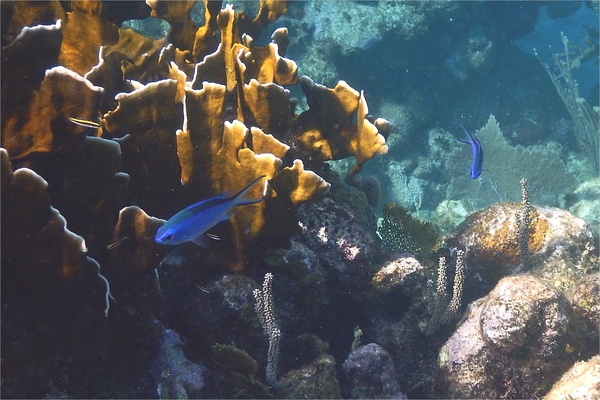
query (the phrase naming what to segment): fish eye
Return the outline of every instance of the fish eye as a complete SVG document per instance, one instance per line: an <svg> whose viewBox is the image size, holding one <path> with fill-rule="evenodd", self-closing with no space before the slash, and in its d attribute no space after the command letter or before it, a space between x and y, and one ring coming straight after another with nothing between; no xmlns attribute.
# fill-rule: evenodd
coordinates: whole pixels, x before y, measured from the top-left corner
<svg viewBox="0 0 600 400"><path fill-rule="evenodd" d="M171 234L168 235L163 238L163 240L167 241L171 241L173 239L173 235Z"/></svg>

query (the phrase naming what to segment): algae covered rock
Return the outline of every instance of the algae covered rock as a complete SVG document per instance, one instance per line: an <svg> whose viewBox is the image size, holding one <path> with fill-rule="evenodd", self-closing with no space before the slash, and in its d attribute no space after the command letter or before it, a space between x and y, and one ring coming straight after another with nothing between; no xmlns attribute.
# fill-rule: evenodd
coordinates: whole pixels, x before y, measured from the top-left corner
<svg viewBox="0 0 600 400"><path fill-rule="evenodd" d="M310 363L296 370L290 371L279 380L278 397L283 398L303 398L310 399L341 398L339 384L336 376L335 361L331 355L323 354Z"/></svg>
<svg viewBox="0 0 600 400"><path fill-rule="evenodd" d="M344 387L348 392L345 397L350 398L384 398L405 399L406 397L400 390L400 386L396 378L396 371L390 355L385 349L375 343L371 343L359 347L350 353L343 365L343 379L345 383Z"/></svg>
<svg viewBox="0 0 600 400"><path fill-rule="evenodd" d="M445 246L467 249L467 275L465 280L467 296L472 299L486 294L502 277L519 272L531 272L548 280L561 290L565 290L583 275L597 270L598 266L589 262L589 249L594 248L593 235L589 225L583 220L566 211L556 208L532 207L529 229L528 246L530 255L525 271L521 264L518 234L518 224L517 220L521 207L518 203L499 203L471 214L457 229L455 233L445 238Z"/></svg>
<svg viewBox="0 0 600 400"><path fill-rule="evenodd" d="M573 310L564 295L554 287L536 277L528 275L504 277L489 295L471 304L463 322L439 351L439 363L443 379L447 385L449 397L493 397L529 398L544 395L550 388L548 383L557 378L574 362L581 340Z"/></svg>
<svg viewBox="0 0 600 400"><path fill-rule="evenodd" d="M544 398L544 400L557 400L561 399L586 400L596 399L600 397L600 356L597 355L586 362L578 362L562 376L560 380L556 383Z"/></svg>
<svg viewBox="0 0 600 400"><path fill-rule="evenodd" d="M581 324L583 343L582 356L598 354L599 350L600 303L600 273L585 276L573 285L570 291L566 294Z"/></svg>

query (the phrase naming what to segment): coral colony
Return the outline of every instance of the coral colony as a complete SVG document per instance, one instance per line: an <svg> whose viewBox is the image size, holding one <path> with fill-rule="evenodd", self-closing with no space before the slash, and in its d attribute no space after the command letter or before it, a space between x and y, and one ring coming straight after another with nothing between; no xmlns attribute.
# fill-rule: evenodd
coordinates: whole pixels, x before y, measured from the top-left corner
<svg viewBox="0 0 600 400"><path fill-rule="evenodd" d="M321 77L336 78L331 88L298 73L298 64L286 56L288 47L299 45L280 24L266 40L266 28L287 18L288 1L261 0L242 11L220 1L152 1L140 2L88 1L2 2L2 171L2 379L2 398L404 398L408 397L577 398L578 389L597 397L599 296L597 241L589 224L565 210L534 205L539 189L573 179L556 149L543 153L513 146L506 141L493 114L476 134L487 151L483 170L479 142L470 134L474 157L469 180L467 157L448 132L432 131L429 157L447 169L444 200L434 199L426 187L434 180L395 175L389 152L393 124L370 114L366 94L336 76L335 68L320 71ZM452 6L433 1L431 11L420 2L357 2L352 10L337 12L333 2L317 2L304 9L315 25L298 25L330 44L340 38L339 26L362 27L354 17L372 15L368 33L342 37L344 58L387 37L376 29L401 26L406 39L421 34L428 13L454 12ZM594 109L563 87L576 85L570 75L556 76L546 67L571 115L586 119L575 126L580 144L598 143L585 127L598 126ZM478 72L467 60L482 69L494 46L480 34L468 49L482 45L483 53L449 54L444 64L462 85ZM557 175L521 181L521 204L514 203L520 176L489 177L495 165L528 161ZM463 197L477 211L458 213ZM426 176L434 161L414 167ZM393 199L407 201L390 202L389 188L401 188ZM597 165L597 153L586 149L589 160ZM462 217L441 222L451 211ZM387 25L372 19L387 14ZM299 59L316 58L308 50ZM204 22L196 23L201 8Z"/></svg>

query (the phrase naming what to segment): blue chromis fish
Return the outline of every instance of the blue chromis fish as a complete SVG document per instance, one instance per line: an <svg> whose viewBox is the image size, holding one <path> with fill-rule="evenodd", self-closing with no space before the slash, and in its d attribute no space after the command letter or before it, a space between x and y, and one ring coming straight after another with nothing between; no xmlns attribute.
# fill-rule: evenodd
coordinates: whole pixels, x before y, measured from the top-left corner
<svg viewBox="0 0 600 400"><path fill-rule="evenodd" d="M256 179L235 195L229 197L226 193L207 199L201 201L192 205L177 213L166 222L157 232L155 239L156 243L167 245L175 245L191 241L202 247L206 247L206 237L216 238L206 233L207 231L219 223L229 219L235 215L234 208L237 206L257 203L263 200L267 189L267 180L264 174ZM251 198L247 195L255 185L264 178L264 189L260 198Z"/></svg>
<svg viewBox="0 0 600 400"><path fill-rule="evenodd" d="M471 178L474 179L478 178L481 173L482 169L483 157L483 151L480 143L477 138L473 135L461 124L460 125L468 137L468 141L457 139L463 143L470 144L472 148L473 158L470 171Z"/></svg>

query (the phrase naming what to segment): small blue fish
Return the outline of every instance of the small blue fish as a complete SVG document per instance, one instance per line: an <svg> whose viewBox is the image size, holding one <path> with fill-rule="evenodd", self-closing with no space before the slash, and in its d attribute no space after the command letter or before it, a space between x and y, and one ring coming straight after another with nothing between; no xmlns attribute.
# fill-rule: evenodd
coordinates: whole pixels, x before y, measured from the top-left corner
<svg viewBox="0 0 600 400"><path fill-rule="evenodd" d="M461 124L460 125L468 137L468 141L457 139L463 143L470 144L472 148L473 158L471 166L470 174L472 179L478 178L481 173L482 169L483 157L483 151L480 143L477 138L473 135Z"/></svg>
<svg viewBox="0 0 600 400"><path fill-rule="evenodd" d="M221 222L231 218L235 214L233 210L236 206L258 203L263 200L267 189L267 178L265 181L263 192L261 198L247 198L249 192L255 185L259 181L266 177L263 174L235 195L230 197L225 193L199 202L190 206L179 212L169 219L157 232L155 239L156 243L167 245L175 245L191 241L202 247L205 247L205 239L208 237L216 238L214 236L207 234L208 230Z"/></svg>

